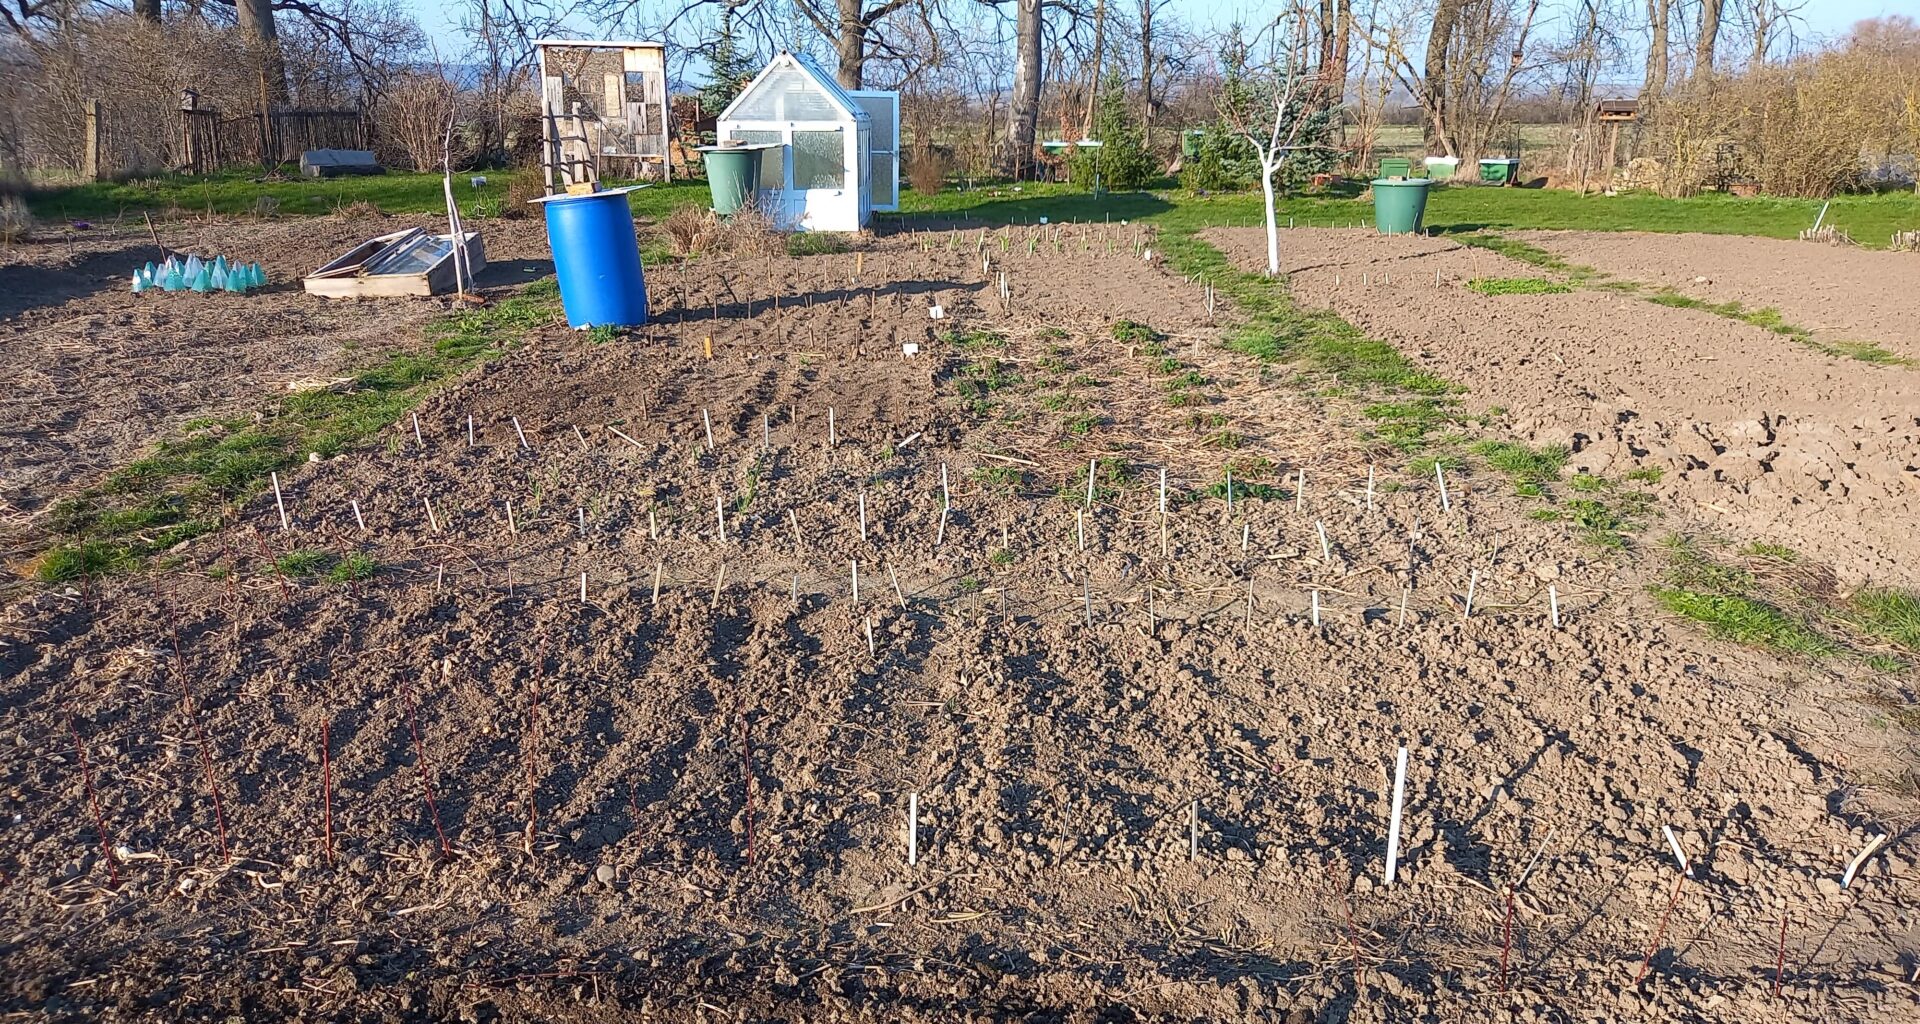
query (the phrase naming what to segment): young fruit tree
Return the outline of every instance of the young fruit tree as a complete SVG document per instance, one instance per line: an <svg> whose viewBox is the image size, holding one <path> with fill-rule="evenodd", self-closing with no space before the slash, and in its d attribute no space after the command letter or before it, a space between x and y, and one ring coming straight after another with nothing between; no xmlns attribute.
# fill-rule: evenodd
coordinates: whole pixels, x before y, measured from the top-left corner
<svg viewBox="0 0 1920 1024"><path fill-rule="evenodd" d="M1222 126L1247 142L1258 160L1264 207L1269 275L1279 274L1279 252L1276 215L1276 179L1292 152L1312 142L1329 117L1323 91L1315 88L1319 78L1311 18L1300 0L1294 0L1249 40L1244 39L1240 25L1229 27L1222 51L1223 81L1217 108Z"/></svg>

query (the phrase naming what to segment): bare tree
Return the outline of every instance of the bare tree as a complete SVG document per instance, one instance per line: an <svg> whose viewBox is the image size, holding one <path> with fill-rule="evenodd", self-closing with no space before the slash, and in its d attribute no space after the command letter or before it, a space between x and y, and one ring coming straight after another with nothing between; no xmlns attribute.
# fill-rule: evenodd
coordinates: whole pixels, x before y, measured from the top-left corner
<svg viewBox="0 0 1920 1024"><path fill-rule="evenodd" d="M1424 115L1428 150L1470 162L1485 150L1503 117L1517 80L1532 68L1526 57L1532 28L1542 0L1439 0L1427 31L1424 60L1417 65L1403 42L1415 33L1408 23L1373 24L1371 44L1381 49L1398 83L1416 100Z"/></svg>
<svg viewBox="0 0 1920 1024"><path fill-rule="evenodd" d="M1643 108L1651 109L1665 93L1669 67L1670 18L1671 0L1646 0L1650 37L1647 49L1640 103Z"/></svg>
<svg viewBox="0 0 1920 1024"><path fill-rule="evenodd" d="M1260 162L1267 245L1267 268L1271 276L1280 273L1276 202L1276 177L1307 125L1306 103L1318 72L1314 59L1313 18L1300 0L1296 0L1261 31L1249 46L1241 44L1237 25L1224 44L1231 67L1219 103L1220 120L1252 146Z"/></svg>
<svg viewBox="0 0 1920 1024"><path fill-rule="evenodd" d="M1712 75L1715 65L1715 55L1719 34L1724 0L1700 0L1699 30L1695 42L1694 70L1696 74Z"/></svg>
<svg viewBox="0 0 1920 1024"><path fill-rule="evenodd" d="M1141 101L1141 122L1146 139L1151 142L1155 92L1156 62L1160 57L1155 48L1155 15L1172 0L1139 0L1139 20L1138 25L1141 55L1140 87Z"/></svg>
<svg viewBox="0 0 1920 1024"><path fill-rule="evenodd" d="M832 41L837 61L836 78L843 87L856 90L862 87L870 43L875 42L881 21L910 4L915 0L881 0L869 8L863 0L794 0L795 7L823 36Z"/></svg>
<svg viewBox="0 0 1920 1024"><path fill-rule="evenodd" d="M1040 105L1040 96L1044 70L1042 55L1045 0L1014 0L1016 8L1015 29L1016 53L1008 130L999 161L1004 171L1016 177L1023 176L1031 165Z"/></svg>

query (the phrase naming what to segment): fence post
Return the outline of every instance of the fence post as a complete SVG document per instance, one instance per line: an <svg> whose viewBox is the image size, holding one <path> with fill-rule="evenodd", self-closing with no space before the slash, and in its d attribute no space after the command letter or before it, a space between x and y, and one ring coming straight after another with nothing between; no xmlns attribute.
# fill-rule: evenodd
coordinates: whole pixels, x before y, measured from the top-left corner
<svg viewBox="0 0 1920 1024"><path fill-rule="evenodd" d="M86 99L84 103L84 147L82 177L89 181L99 181L103 178L101 166L102 134L101 102L97 99Z"/></svg>

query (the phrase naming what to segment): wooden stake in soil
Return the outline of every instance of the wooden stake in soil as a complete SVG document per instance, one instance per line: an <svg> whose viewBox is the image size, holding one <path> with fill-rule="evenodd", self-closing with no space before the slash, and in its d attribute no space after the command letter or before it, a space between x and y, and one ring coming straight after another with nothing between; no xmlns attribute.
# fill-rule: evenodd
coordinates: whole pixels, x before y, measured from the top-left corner
<svg viewBox="0 0 1920 1024"><path fill-rule="evenodd" d="M1450 499L1441 464L1437 459L1434 466L1443 513L1450 512Z"/></svg>
<svg viewBox="0 0 1920 1024"><path fill-rule="evenodd" d="M75 718L69 714L69 725L81 768L86 795L94 818L103 856L109 869L109 888L118 885L117 859L114 854L109 833L97 797L86 746L80 736Z"/></svg>
<svg viewBox="0 0 1920 1024"><path fill-rule="evenodd" d="M1159 473L1158 505L1160 520L1160 537L1163 558L1169 555L1168 507L1167 502L1167 472L1165 468L1161 468Z"/></svg>
<svg viewBox="0 0 1920 1024"><path fill-rule="evenodd" d="M1398 749L1391 809L1384 881L1389 888L1394 883L1397 872L1408 752L1406 746L1401 745Z"/></svg>
<svg viewBox="0 0 1920 1024"><path fill-rule="evenodd" d="M1557 591L1554 585L1550 583L1548 590L1550 605L1550 614L1552 626L1556 629L1562 628L1557 599Z"/></svg>
<svg viewBox="0 0 1920 1024"><path fill-rule="evenodd" d="M1321 546L1323 563L1332 563L1330 543L1322 521L1316 520L1315 524Z"/></svg>
<svg viewBox="0 0 1920 1024"><path fill-rule="evenodd" d="M726 544L725 514L724 505L721 497L717 492L715 496L716 504L716 515L719 543Z"/></svg>
<svg viewBox="0 0 1920 1024"><path fill-rule="evenodd" d="M1316 588L1310 591L1310 600L1311 622L1314 627L1318 628L1320 625L1320 601L1319 592Z"/></svg>
<svg viewBox="0 0 1920 1024"><path fill-rule="evenodd" d="M726 574L726 563L722 562L717 570L714 588L710 601L710 611L717 609Z"/></svg>
<svg viewBox="0 0 1920 1024"><path fill-rule="evenodd" d="M1085 506L1088 510L1092 508L1095 491L1095 479L1098 459L1090 459L1087 481Z"/></svg>
<svg viewBox="0 0 1920 1024"><path fill-rule="evenodd" d="M1375 465L1369 464L1365 498L1365 508L1368 513L1372 513L1374 509L1375 475Z"/></svg>
<svg viewBox="0 0 1920 1024"><path fill-rule="evenodd" d="M1302 505L1304 497L1305 487L1304 480L1305 476L1303 467L1297 470L1296 479L1296 491L1294 504L1296 513L1302 511Z"/></svg>
<svg viewBox="0 0 1920 1024"><path fill-rule="evenodd" d="M350 504L360 531L363 535L368 532L360 507L357 500L350 500Z"/></svg>
<svg viewBox="0 0 1920 1024"><path fill-rule="evenodd" d="M1466 591L1463 609L1463 619L1470 618L1477 584L1477 569L1472 569L1470 573L1469 585Z"/></svg>
<svg viewBox="0 0 1920 1024"><path fill-rule="evenodd" d="M837 446L837 431L834 407L829 406L829 447L833 447Z"/></svg>
<svg viewBox="0 0 1920 1024"><path fill-rule="evenodd" d="M894 568L889 562L886 566L900 608L903 612L907 610L907 603Z"/></svg>
<svg viewBox="0 0 1920 1024"><path fill-rule="evenodd" d="M522 449L530 450L530 445L516 415L511 418Z"/></svg>
<svg viewBox="0 0 1920 1024"><path fill-rule="evenodd" d="M850 560L852 600L857 606L860 602L859 587L858 564L857 560Z"/></svg>
<svg viewBox="0 0 1920 1024"><path fill-rule="evenodd" d="M283 533L290 530L290 521L284 503L280 483L276 472L271 472L271 478L279 517Z"/></svg>
<svg viewBox="0 0 1920 1024"><path fill-rule="evenodd" d="M1198 819L1198 802L1196 798L1190 802L1189 816L1189 861L1196 861L1198 857L1199 824Z"/></svg>
<svg viewBox="0 0 1920 1024"><path fill-rule="evenodd" d="M431 529L434 534L441 534L441 529L433 509L429 498L423 495L422 499L424 507L429 519Z"/></svg>
<svg viewBox="0 0 1920 1024"><path fill-rule="evenodd" d="M867 616L864 620L864 627L867 644L869 648L870 658L877 659L877 647L873 631L872 616Z"/></svg>
<svg viewBox="0 0 1920 1024"><path fill-rule="evenodd" d="M466 418L467 435L469 447L475 446L475 434L474 423L472 415L468 414Z"/></svg>
<svg viewBox="0 0 1920 1024"><path fill-rule="evenodd" d="M858 493L859 535L863 543L868 542L866 495L863 488Z"/></svg>
<svg viewBox="0 0 1920 1024"><path fill-rule="evenodd" d="M1860 853L1853 858L1848 864L1841 879L1841 886L1843 890L1849 888L1863 863L1888 839L1885 833L1873 836Z"/></svg>
<svg viewBox="0 0 1920 1024"><path fill-rule="evenodd" d="M417 446L424 452L424 442L417 413L411 413L413 431L416 437Z"/></svg>
<svg viewBox="0 0 1920 1024"><path fill-rule="evenodd" d="M664 560L659 560L656 564L656 569L653 581L651 599L651 605L657 609L659 598L664 568Z"/></svg>
<svg viewBox="0 0 1920 1024"><path fill-rule="evenodd" d="M710 453L714 451L715 445L711 424L710 416L708 410L703 407L702 414L706 440L707 450Z"/></svg>

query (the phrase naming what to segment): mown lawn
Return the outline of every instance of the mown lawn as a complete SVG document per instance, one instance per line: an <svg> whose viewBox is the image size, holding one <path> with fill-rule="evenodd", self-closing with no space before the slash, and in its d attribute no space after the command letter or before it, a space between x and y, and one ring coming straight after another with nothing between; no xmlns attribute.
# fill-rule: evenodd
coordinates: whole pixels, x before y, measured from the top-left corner
<svg viewBox="0 0 1920 1024"><path fill-rule="evenodd" d="M1612 197L1541 189L1447 186L1433 191L1425 222L1436 232L1453 233L1489 229L1545 228L1741 234L1791 239L1820 216L1821 199L1741 198L1712 194L1681 200L1637 193ZM279 215L324 214L359 202L369 203L388 213L431 213L445 209L438 175L395 173L365 178L256 180L258 176L232 171L201 178L173 175L38 191L28 197L34 215L49 221L109 220L143 211L234 214L260 213L263 197ZM950 188L931 196L903 190L901 213L880 215L882 220L962 217L994 224L1031 222L1043 216L1057 220L1150 219L1190 228L1223 224L1258 225L1261 212L1258 194L1205 195L1178 190L1092 195L1068 184L983 185L969 190ZM1836 197L1826 217L1867 247L1884 247L1893 231L1920 229L1920 197L1908 192ZM1371 204L1356 197L1357 185L1330 194L1290 197L1281 203L1280 216L1300 224L1326 225L1370 222ZM683 205L705 205L709 196L704 181L679 181L630 193L636 215L657 220ZM503 206L510 172L486 171L486 185L473 187L470 172L455 176L456 196L468 217L495 215Z"/></svg>

